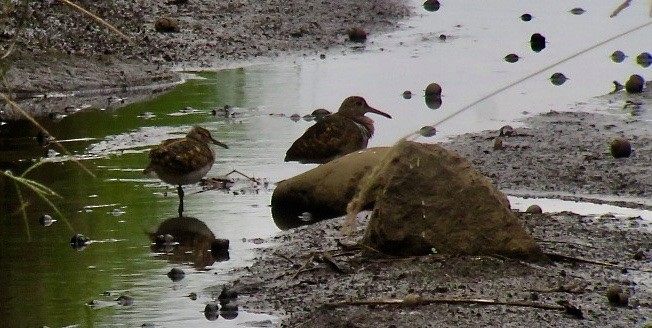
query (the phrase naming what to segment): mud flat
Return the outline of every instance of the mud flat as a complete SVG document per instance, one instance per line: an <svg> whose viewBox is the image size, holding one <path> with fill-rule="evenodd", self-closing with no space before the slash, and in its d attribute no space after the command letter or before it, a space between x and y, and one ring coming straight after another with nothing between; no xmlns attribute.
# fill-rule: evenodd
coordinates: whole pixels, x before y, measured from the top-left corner
<svg viewBox="0 0 652 328"><path fill-rule="evenodd" d="M346 247L340 242L342 219L333 219L283 232L269 241L272 246L262 250L252 266L236 273L234 286L239 292L243 307L250 311L277 314L284 327L428 327L487 326L646 327L652 324L652 222L639 217L585 216L567 212L542 214L518 213L519 220L553 261L548 264L531 264L501 257L445 257L437 254L407 258L389 257ZM499 132L487 131L455 137L443 145L468 157L477 168L508 193L524 195L542 195L577 200L588 199L596 203L614 203L622 206L650 209L649 201L652 190L652 132L645 118L649 113L650 89L634 99L642 104L637 115L608 111L596 114L595 109L580 106L566 112L554 111L526 119L512 137L504 137L504 150L493 150L493 141ZM635 151L631 158L615 159L609 153L609 141L618 136L630 139ZM606 104L618 109L633 96L619 93L598 98L597 105ZM618 287L628 296L627 304L610 303L606 295L611 287ZM361 239L367 219L360 214L358 230L351 237ZM564 302L580 310L581 314L561 306ZM484 304L481 300L500 301L501 305Z"/></svg>

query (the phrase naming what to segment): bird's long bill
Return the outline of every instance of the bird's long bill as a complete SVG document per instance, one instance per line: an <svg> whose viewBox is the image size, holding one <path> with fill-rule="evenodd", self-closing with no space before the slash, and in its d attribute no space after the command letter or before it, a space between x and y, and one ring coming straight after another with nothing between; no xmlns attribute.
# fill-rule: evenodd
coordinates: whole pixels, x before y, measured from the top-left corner
<svg viewBox="0 0 652 328"><path fill-rule="evenodd" d="M390 115L386 113L369 106L368 107L367 112L372 113L374 113L391 119L392 118L391 115Z"/></svg>
<svg viewBox="0 0 652 328"><path fill-rule="evenodd" d="M226 149L229 149L229 147L225 144L219 141L212 138L211 139L211 140L214 144L222 147Z"/></svg>

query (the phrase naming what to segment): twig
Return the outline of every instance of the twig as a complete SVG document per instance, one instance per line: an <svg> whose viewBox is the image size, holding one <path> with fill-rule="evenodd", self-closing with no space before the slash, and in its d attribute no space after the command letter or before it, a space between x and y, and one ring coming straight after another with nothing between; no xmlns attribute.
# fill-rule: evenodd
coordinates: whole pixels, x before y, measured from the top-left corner
<svg viewBox="0 0 652 328"><path fill-rule="evenodd" d="M644 272L652 272L652 270L649 270L641 268L635 268L627 267L605 262L580 258L570 256L556 253L544 252L544 254L548 256L551 260L556 261L560 261L577 262L604 266L612 268L621 269L634 270Z"/></svg>
<svg viewBox="0 0 652 328"><path fill-rule="evenodd" d="M418 301L401 299L367 300L357 300L328 303L323 304L323 306L328 307L358 306L375 305L407 305L412 306L434 304L465 304L488 305L499 305L536 308L540 309L562 311L566 309L564 307L531 302L517 301L501 301L489 299L482 299L446 298L426 298L424 299L419 299Z"/></svg>
<svg viewBox="0 0 652 328"><path fill-rule="evenodd" d="M224 175L224 177L226 177L234 173L236 173L252 181L253 182L259 182L254 178L250 177L247 175L235 169L230 172Z"/></svg>
<svg viewBox="0 0 652 328"><path fill-rule="evenodd" d="M627 0L624 2L615 9L610 16L612 18L619 14L621 11L629 6L631 2L631 0Z"/></svg>
<svg viewBox="0 0 652 328"><path fill-rule="evenodd" d="M276 252L272 253L272 254L281 258L285 260L291 264L294 265L296 265L294 261L291 260L291 259L284 255L280 254Z"/></svg>
<svg viewBox="0 0 652 328"><path fill-rule="evenodd" d="M315 256L313 253L307 260L302 266L302 267L297 270L290 279L290 280L294 280L298 275L299 274L312 262L314 261L315 257Z"/></svg>
<svg viewBox="0 0 652 328"><path fill-rule="evenodd" d="M547 240L546 240L535 238L536 241L544 243L548 243L565 244L576 245L594 249L597 249L598 247L581 243L579 243L568 241Z"/></svg>

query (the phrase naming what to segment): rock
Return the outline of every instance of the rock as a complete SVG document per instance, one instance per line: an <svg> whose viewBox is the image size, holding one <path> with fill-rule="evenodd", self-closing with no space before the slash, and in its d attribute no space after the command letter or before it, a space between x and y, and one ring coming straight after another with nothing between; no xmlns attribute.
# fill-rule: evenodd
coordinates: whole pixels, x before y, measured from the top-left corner
<svg viewBox="0 0 652 328"><path fill-rule="evenodd" d="M504 150L505 148L503 141L503 139L501 136L497 136L499 137L494 138L493 147L494 150Z"/></svg>
<svg viewBox="0 0 652 328"><path fill-rule="evenodd" d="M546 48L546 38L542 35L540 33L536 33L531 35L530 46L531 44L531 49L535 52L539 52Z"/></svg>
<svg viewBox="0 0 652 328"><path fill-rule="evenodd" d="M276 224L280 229L287 229L306 224L307 223L299 218L305 212L311 213L312 217L310 223L329 218L340 216L346 214L346 207L355 194L360 180L368 172L377 164L388 151L388 146L378 148L370 148L349 154L319 166L297 176L279 182L273 193L271 201L273 218Z"/></svg>
<svg viewBox="0 0 652 328"><path fill-rule="evenodd" d="M424 9L427 11L433 12L439 10L440 6L440 2L437 0L426 0L423 4Z"/></svg>
<svg viewBox="0 0 652 328"><path fill-rule="evenodd" d="M157 32L165 33L174 32L179 32L180 30L179 24L177 20L172 18L167 18L163 17L165 18L160 18L156 20L154 27Z"/></svg>
<svg viewBox="0 0 652 328"><path fill-rule="evenodd" d="M355 27L348 30L348 36L350 41L355 42L362 43L366 41L367 37L367 33L363 29L358 27Z"/></svg>
<svg viewBox="0 0 652 328"><path fill-rule="evenodd" d="M631 145L629 141L624 138L619 137L612 140L610 144L610 151L611 155L615 158L626 158L630 156L632 151Z"/></svg>
<svg viewBox="0 0 652 328"><path fill-rule="evenodd" d="M528 213L538 214L542 214L543 213L542 208L538 205L535 204L528 207L525 212Z"/></svg>
<svg viewBox="0 0 652 328"><path fill-rule="evenodd" d="M471 165L467 159L438 145L404 141L394 146L373 171L361 181L360 191L349 205L349 216L366 204L375 203L362 244L387 254L405 256L431 254L433 249L442 254L492 255L496 254L534 261L544 261L545 257L532 237L527 234L511 211L508 199Z"/></svg>
<svg viewBox="0 0 652 328"><path fill-rule="evenodd" d="M173 282L177 282L185 278L185 273L182 269L178 268L172 268L167 274L168 278L170 278Z"/></svg>
<svg viewBox="0 0 652 328"><path fill-rule="evenodd" d="M629 93L642 93L645 82L644 78L637 74L635 74L630 76L630 78L626 81L625 86L625 90Z"/></svg>
<svg viewBox="0 0 652 328"><path fill-rule="evenodd" d="M442 93L442 89L440 85L436 83L429 83L425 90L425 95L428 96L441 96Z"/></svg>
<svg viewBox="0 0 652 328"><path fill-rule="evenodd" d="M627 306L628 304L628 297L627 293L624 292L621 287L615 286L611 286L606 292L606 296L610 304L614 306Z"/></svg>

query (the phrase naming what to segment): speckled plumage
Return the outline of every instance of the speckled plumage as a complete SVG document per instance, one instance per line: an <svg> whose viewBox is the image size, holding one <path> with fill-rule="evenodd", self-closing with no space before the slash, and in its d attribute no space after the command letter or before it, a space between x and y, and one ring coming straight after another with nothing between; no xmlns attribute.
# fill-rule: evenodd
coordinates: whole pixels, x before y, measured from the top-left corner
<svg viewBox="0 0 652 328"><path fill-rule="evenodd" d="M390 115L370 107L362 97L353 96L345 99L340 107L338 112L324 117L311 127L299 138L295 141L286 153L285 161L298 161L304 163L324 163L352 152L366 148L369 140L373 135L374 131L373 120L365 116L366 113L375 113L390 118Z"/></svg>
<svg viewBox="0 0 652 328"><path fill-rule="evenodd" d="M201 127L196 126L183 138L168 139L149 151L150 163L144 171L145 175L154 171L160 179L164 182L178 186L180 200L179 215L181 216L183 209L183 194L182 185L197 183L209 171L213 164L215 159L215 153L208 143L212 143L228 149L228 146L212 138L209 131Z"/></svg>

